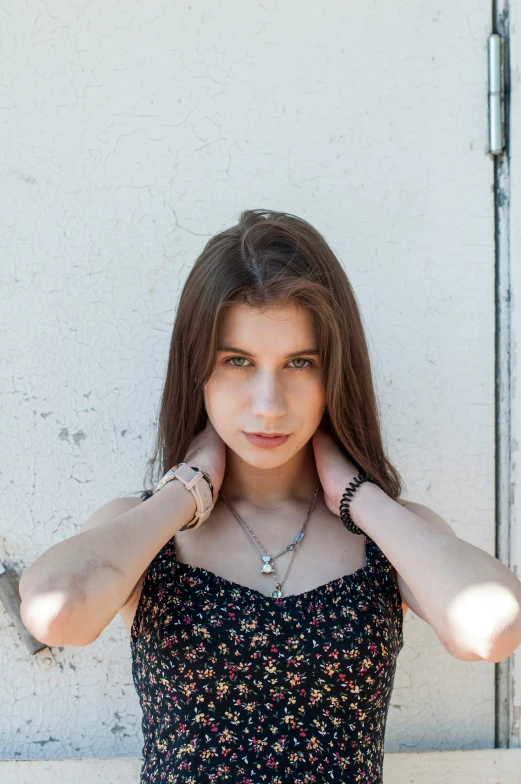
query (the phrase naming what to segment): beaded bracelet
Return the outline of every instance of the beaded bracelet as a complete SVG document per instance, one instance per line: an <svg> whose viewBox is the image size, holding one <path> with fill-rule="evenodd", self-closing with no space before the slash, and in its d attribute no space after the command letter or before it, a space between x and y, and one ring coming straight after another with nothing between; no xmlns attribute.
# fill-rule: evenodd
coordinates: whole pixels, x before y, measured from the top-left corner
<svg viewBox="0 0 521 784"><path fill-rule="evenodd" d="M349 510L349 505L356 489L365 481L370 481L380 487L372 475L366 472L360 472L353 482L350 482L348 487L342 497L340 504L340 518L345 527L351 532L360 535L365 533L357 526L353 523Z"/></svg>

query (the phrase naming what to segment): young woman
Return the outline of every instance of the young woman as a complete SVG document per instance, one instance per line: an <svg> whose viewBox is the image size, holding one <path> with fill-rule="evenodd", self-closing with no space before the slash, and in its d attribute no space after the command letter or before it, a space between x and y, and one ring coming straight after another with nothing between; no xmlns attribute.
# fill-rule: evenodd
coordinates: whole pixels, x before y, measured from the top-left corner
<svg viewBox="0 0 521 784"><path fill-rule="evenodd" d="M177 310L161 406L157 442L150 469L159 463L156 476L139 498L125 497L104 504L75 535L45 552L21 577L22 617L35 636L51 645L87 645L121 612L130 640L134 681L143 712L143 782L259 784L381 782L386 722L399 651L403 648L403 618L408 606L432 627L450 654L464 660L500 661L520 643L521 583L499 560L458 538L450 526L430 508L400 499L400 476L385 454L365 337L355 296L342 267L322 236L307 222L287 213L248 209L236 225L209 240L186 280Z"/></svg>

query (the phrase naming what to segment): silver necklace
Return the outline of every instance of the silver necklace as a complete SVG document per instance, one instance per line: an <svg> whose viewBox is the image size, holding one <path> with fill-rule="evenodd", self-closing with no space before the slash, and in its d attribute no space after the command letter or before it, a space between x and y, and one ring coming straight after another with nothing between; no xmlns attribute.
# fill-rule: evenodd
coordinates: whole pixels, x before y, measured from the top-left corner
<svg viewBox="0 0 521 784"><path fill-rule="evenodd" d="M320 481L316 489L303 526L301 530L295 536L293 542L277 555L273 556L269 553L249 526L224 497L220 492L221 497L234 516L259 556L264 563L260 573L265 574L274 573L275 577L277 576L272 562L288 551L293 551L292 557L283 579L276 583L275 589L271 593L272 598L278 598L282 596L282 587L287 578L293 563L297 550L305 535L305 530L309 519L314 507L316 499L320 486ZM252 536L258 543L266 555L262 555L252 539Z"/></svg>

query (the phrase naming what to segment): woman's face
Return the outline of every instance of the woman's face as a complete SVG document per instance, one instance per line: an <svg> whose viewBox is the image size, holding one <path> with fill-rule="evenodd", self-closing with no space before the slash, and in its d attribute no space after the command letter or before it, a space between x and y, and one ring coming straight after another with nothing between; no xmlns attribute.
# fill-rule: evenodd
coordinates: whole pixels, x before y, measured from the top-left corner
<svg viewBox="0 0 521 784"><path fill-rule="evenodd" d="M318 346L311 314L306 310L293 305L261 311L246 305L235 305L228 309L221 328L214 371L204 388L204 403L210 421L227 446L248 463L260 467L272 468L283 464L299 451L311 438L320 423L326 407L326 393L320 355L313 352ZM285 443L278 447L263 449L251 443L243 432L271 432L291 434Z"/></svg>

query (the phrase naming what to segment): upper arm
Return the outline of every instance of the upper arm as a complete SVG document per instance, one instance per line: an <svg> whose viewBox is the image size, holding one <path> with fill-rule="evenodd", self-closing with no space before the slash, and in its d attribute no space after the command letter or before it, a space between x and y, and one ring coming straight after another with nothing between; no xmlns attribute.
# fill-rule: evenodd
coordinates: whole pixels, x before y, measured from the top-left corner
<svg viewBox="0 0 521 784"><path fill-rule="evenodd" d="M457 535L450 525L439 515L429 508L421 504L405 500L397 499L397 502L415 514L424 519L437 525L440 531L448 535L457 536ZM400 574L392 567L393 576L402 596L402 602L404 617L408 607L416 615L428 623L420 604ZM445 642L439 638L443 645L446 647Z"/></svg>
<svg viewBox="0 0 521 784"><path fill-rule="evenodd" d="M88 530L105 524L114 520L115 518L131 509L142 502L141 498L137 498L132 496L124 496L109 501L97 509L80 527L71 538L80 534ZM142 574L139 579L133 587L132 590L120 609L120 611L128 604L140 582L143 576ZM24 591L23 583L25 572L23 572L19 582L19 593L22 600Z"/></svg>
<svg viewBox="0 0 521 784"><path fill-rule="evenodd" d="M139 499L127 496L111 500L100 507L84 522L71 538L80 534L87 530L106 523L114 519L121 514L129 510L142 501ZM19 581L19 590L20 598L23 600L25 577L28 570L25 570L22 574Z"/></svg>
<svg viewBox="0 0 521 784"><path fill-rule="evenodd" d="M104 524L113 520L120 515L128 511L134 507L142 503L142 498L131 496L124 496L110 501L105 504L95 511L85 522L75 534L77 535L85 531ZM120 609L120 611L129 603L142 579L143 575L141 575Z"/></svg>
<svg viewBox="0 0 521 784"><path fill-rule="evenodd" d="M398 502L418 516L436 525L437 529L444 534L458 538L454 530L443 518L428 507L418 503L398 500ZM403 599L411 610L423 620L427 623L429 623L422 609L420 604L403 579L396 571L393 567L399 589ZM464 650L454 648L449 641L442 638L434 628L436 635L449 654L455 658L465 661L477 661L482 660L482 657Z"/></svg>
<svg viewBox="0 0 521 784"><path fill-rule="evenodd" d="M140 498L126 496L108 502L95 511L67 541L73 540L90 529L107 524L142 502ZM31 581L30 571L33 567L30 567L21 574L18 586L19 595L22 602L21 609L22 620L30 632L32 627L27 625L27 618L33 616L36 620L42 635L47 635L46 628L50 628L42 617L42 613L37 606L35 615L34 602L26 594ZM129 603L143 576L141 575L129 595L122 604L118 611L119 612ZM50 642L46 637L38 636L38 632L33 632L34 636L39 640L50 645L61 645L61 642ZM55 640L63 636L60 630ZM24 602L24 598L29 602L28 606ZM46 567L48 574L50 568ZM57 617L56 611L53 618Z"/></svg>

